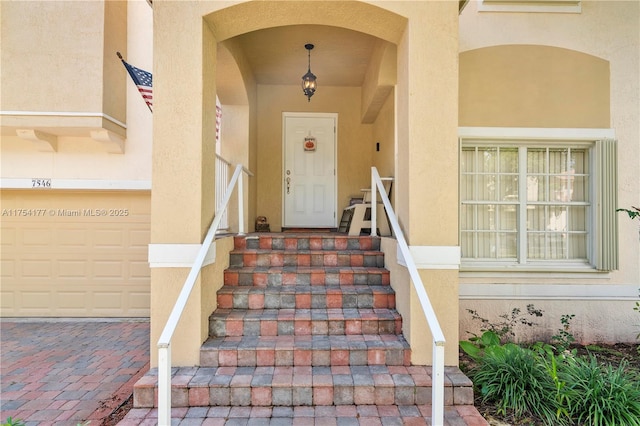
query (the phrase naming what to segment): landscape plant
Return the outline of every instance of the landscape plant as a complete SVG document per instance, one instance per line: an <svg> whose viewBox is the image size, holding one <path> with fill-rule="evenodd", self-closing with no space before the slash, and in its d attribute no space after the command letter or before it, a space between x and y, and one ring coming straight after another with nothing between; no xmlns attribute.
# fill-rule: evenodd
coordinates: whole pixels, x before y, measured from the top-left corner
<svg viewBox="0 0 640 426"><path fill-rule="evenodd" d="M521 312L521 309L517 307L512 309L511 312L499 315L499 320L495 321L491 321L479 315L477 310L467 309L467 312L471 314L472 319L481 323L480 332L490 331L496 334L502 342L511 341L515 338L515 327L520 324L530 327L534 326L538 324L530 319L532 317L542 317L544 311L538 309L532 304L526 305L527 315ZM474 334L471 340L480 337Z"/></svg>
<svg viewBox="0 0 640 426"><path fill-rule="evenodd" d="M25 424L22 420L18 419L14 419L11 417L7 417L7 418L2 424L2 426L25 426Z"/></svg>
<svg viewBox="0 0 640 426"><path fill-rule="evenodd" d="M576 341L573 335L570 330L571 325L571 321L575 316L575 314L566 314L561 316L561 322L562 326L555 335L551 336L551 342L555 347L558 352L562 353L569 349L571 345Z"/></svg>
<svg viewBox="0 0 640 426"><path fill-rule="evenodd" d="M640 426L640 377L636 374L627 370L627 362L623 361L616 367L610 364L602 365L592 354L588 357L575 357L567 359L559 373L566 386L562 389L562 393L566 399L566 407L571 418L579 424L598 426Z"/></svg>
<svg viewBox="0 0 640 426"><path fill-rule="evenodd" d="M494 404L498 415L514 416L518 419L534 417L546 425L570 425L611 426L615 425L640 426L640 373L627 367L626 360L616 367L609 363L600 363L595 356L578 356L576 348L569 350L575 339L570 330L573 314L561 316L561 327L548 343L537 342L529 346L519 345L512 342L503 342L499 332L504 336L514 336L513 327L519 323L519 312L512 310L510 314L499 315L498 325L475 314L475 319L480 319L485 330L480 336L474 335L468 340L460 342L460 347L473 361L472 366L468 371L482 402ZM531 311L538 311L531 305Z"/></svg>
<svg viewBox="0 0 640 426"><path fill-rule="evenodd" d="M632 206L631 208L634 210L628 209L620 208L615 211L622 212L626 212L631 219L639 218L640 220L640 208Z"/></svg>
<svg viewBox="0 0 640 426"><path fill-rule="evenodd" d="M533 415L543 420L545 424L554 425L564 425L569 423L562 410L558 410L556 401L557 387L537 352L512 343L488 345L484 350L478 353L478 363L472 373L474 384L479 390L481 396L484 401L494 401L497 405L499 414L512 414L518 417Z"/></svg>

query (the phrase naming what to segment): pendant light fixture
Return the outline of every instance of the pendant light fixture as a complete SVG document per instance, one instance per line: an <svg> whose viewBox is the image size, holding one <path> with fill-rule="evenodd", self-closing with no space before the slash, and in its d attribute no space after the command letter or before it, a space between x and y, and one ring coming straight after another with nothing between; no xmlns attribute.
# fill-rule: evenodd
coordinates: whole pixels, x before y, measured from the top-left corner
<svg viewBox="0 0 640 426"><path fill-rule="evenodd" d="M316 76L311 72L310 67L310 53L314 46L313 44L306 44L305 47L308 51L308 70L306 74L302 78L302 88L304 93L307 97L309 102L311 97L312 97L316 90Z"/></svg>

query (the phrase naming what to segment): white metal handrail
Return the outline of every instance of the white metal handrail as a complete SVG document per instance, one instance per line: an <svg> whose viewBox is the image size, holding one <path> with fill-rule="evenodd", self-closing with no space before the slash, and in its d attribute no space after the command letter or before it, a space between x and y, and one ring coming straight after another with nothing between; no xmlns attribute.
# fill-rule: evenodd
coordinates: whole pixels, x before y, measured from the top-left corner
<svg viewBox="0 0 640 426"><path fill-rule="evenodd" d="M444 352L445 338L421 279L405 238L376 167L372 167L371 176L371 206L377 205L377 193L379 192L394 234L403 257L431 332L433 338L432 393L432 425L442 425L444 420ZM377 221L376 208L371 208L371 235L376 237Z"/></svg>
<svg viewBox="0 0 640 426"><path fill-rule="evenodd" d="M253 177L253 174L241 165L237 165L227 188L221 204L221 210L217 211L179 295L159 339L157 344L158 352L158 425L167 426L171 425L171 341L181 316L201 270L206 256L213 241L223 215L227 208L234 188L237 183L238 195L239 235L244 234L244 227L243 172Z"/></svg>

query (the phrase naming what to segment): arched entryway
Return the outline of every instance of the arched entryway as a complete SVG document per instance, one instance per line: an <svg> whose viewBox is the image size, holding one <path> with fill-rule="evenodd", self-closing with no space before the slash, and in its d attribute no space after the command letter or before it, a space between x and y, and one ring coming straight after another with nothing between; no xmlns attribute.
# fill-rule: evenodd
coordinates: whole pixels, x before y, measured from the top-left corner
<svg viewBox="0 0 640 426"><path fill-rule="evenodd" d="M453 170L449 161L457 158L457 5L428 2L391 2L382 8L363 1L259 1L249 1L218 10L219 3L201 2L187 5L161 2L154 6L155 31L154 44L154 94L158 105L154 112L154 133L152 219L152 244L199 244L213 215L213 171L216 93L230 112L223 115L236 127L228 146L230 152L257 175L250 182L248 224L258 215L268 216L273 228L278 231L282 205L282 112L319 112L338 113L338 210L345 205L353 192L367 185L372 164L397 178L395 204L412 245L457 246L457 194L457 180L441 174ZM290 67L297 76L289 83L267 80L253 69L262 50L251 51L261 36L292 38L294 34L312 35L313 31L344 35L341 48L349 52L349 40L365 40L368 61L362 64L361 82L324 84L321 64L330 62L320 54L322 41L312 55L312 69L317 70L319 89L309 103L302 94L298 80L306 70L307 60L304 44L315 40L301 39L298 52L288 52L292 62L275 63L274 74L285 74ZM206 336L206 318L212 309L203 298L207 290L199 286L189 315L200 327L179 326L174 364L197 362L198 345ZM187 271L156 269L152 273L152 341L159 332ZM457 308L457 277L446 271L446 289L433 288L433 298L445 297L441 308L451 320L451 334L457 336ZM424 333L424 319L416 321L404 334ZM438 184L434 192L424 192L424 178ZM404 303L410 312L411 297L408 293ZM424 221L425 213L438 223ZM335 44L321 49L340 49ZM329 70L324 75L330 83Z"/></svg>

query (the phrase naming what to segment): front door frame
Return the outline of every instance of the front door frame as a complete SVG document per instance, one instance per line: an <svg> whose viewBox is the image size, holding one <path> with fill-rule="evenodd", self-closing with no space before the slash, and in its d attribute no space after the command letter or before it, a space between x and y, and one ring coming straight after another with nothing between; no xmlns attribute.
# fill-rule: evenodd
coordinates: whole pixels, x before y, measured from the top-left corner
<svg viewBox="0 0 640 426"><path fill-rule="evenodd" d="M333 189L334 195L334 215L332 228L337 228L338 214L338 154L338 113L295 112L283 112L282 115L282 220L283 228L287 228L286 219L286 172L287 168L286 159L286 118L290 117L307 118L332 118L334 121L334 136L333 140L334 146L334 154L333 158L334 172L334 185Z"/></svg>

